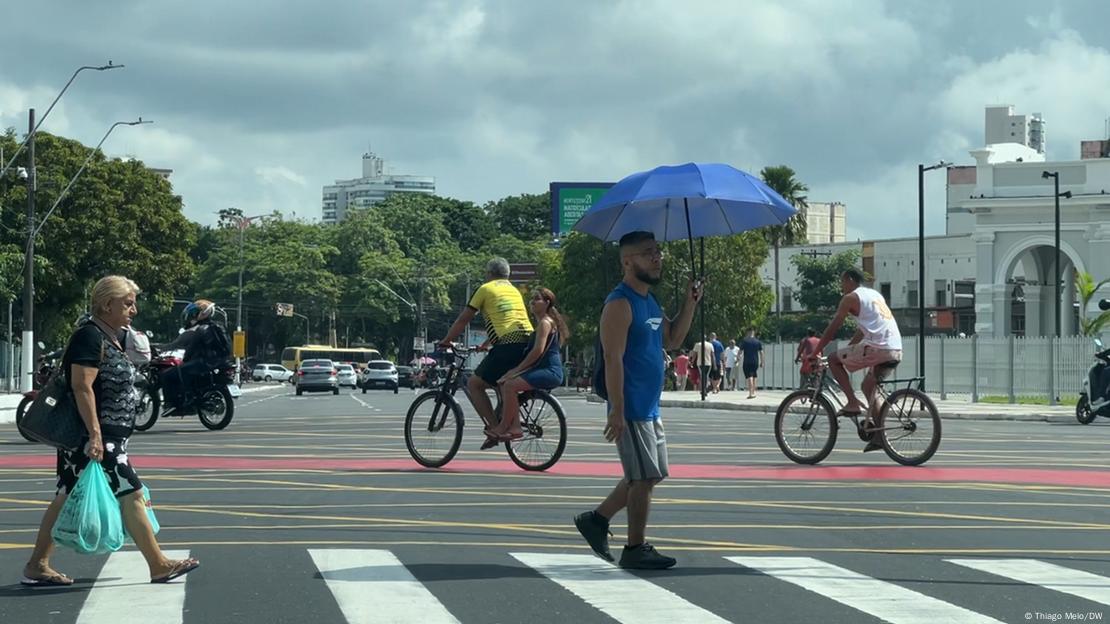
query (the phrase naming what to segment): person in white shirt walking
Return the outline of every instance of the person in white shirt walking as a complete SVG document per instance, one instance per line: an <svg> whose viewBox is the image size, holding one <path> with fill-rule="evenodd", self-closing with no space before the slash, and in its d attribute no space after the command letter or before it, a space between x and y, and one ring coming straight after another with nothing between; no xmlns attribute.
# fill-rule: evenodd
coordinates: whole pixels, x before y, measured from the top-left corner
<svg viewBox="0 0 1110 624"><path fill-rule="evenodd" d="M851 387L850 372L869 368L861 386L869 406L869 415L874 423L875 394L878 383L892 368L883 365L900 362L902 358L902 340L898 326L883 296L875 290L862 286L863 274L855 269L850 269L841 274L841 290L843 295L836 313L823 334L815 351L818 355L833 339L848 315L856 319L858 328L848 347L840 350L829 358L829 370L846 395L847 402L839 415L859 415L864 407ZM864 450L869 451L881 448L873 439Z"/></svg>
<svg viewBox="0 0 1110 624"><path fill-rule="evenodd" d="M737 380L734 374L738 361L740 350L733 338L729 343L724 352L724 364L725 382L726 390L733 390L736 386Z"/></svg>

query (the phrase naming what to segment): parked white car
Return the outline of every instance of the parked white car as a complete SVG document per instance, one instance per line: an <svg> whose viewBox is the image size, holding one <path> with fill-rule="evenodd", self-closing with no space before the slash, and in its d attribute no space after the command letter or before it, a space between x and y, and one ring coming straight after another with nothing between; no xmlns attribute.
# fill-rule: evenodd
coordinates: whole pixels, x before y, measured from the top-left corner
<svg viewBox="0 0 1110 624"><path fill-rule="evenodd" d="M255 381L280 381L282 382L287 381L293 376L293 372L287 369L282 364L258 364L252 371L251 377Z"/></svg>
<svg viewBox="0 0 1110 624"><path fill-rule="evenodd" d="M348 364L337 364L336 368L337 368L338 373L337 377L339 386L348 386L353 389L358 387L358 374L352 365Z"/></svg>

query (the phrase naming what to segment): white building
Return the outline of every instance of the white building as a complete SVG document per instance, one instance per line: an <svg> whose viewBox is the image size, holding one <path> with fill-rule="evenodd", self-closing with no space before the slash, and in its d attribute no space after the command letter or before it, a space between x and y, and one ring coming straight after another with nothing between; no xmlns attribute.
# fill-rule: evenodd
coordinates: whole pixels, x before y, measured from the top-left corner
<svg viewBox="0 0 1110 624"><path fill-rule="evenodd" d="M349 209L366 208L383 200L396 193L418 193L435 194L435 178L428 176L402 175L385 174L384 170L385 160L371 152L366 152L362 158L362 177L348 180L338 180L332 185L324 186L322 193L323 223L334 224L344 220Z"/></svg>
<svg viewBox="0 0 1110 624"><path fill-rule="evenodd" d="M926 282L919 285L917 241L916 237L783 248L780 252L780 296L784 312L801 309L793 296L797 288L795 267L789 258L799 254L826 255L856 248L861 253L863 269L874 277L874 287L885 295L906 335L918 334L916 307L923 296L929 332L963 333L998 337L1012 335L1053 336L1058 314L1062 336L1076 334L1079 317L1097 315L1097 299L1110 296L1110 287L1105 287L1093 296L1088 310L1080 310L1074 283L1076 272L1089 272L1097 282L1110 277L1110 158L1099 156L1107 151L1087 146L1080 161L1048 162L1032 146L1006 142L970 151L975 165L950 167L947 172L947 236L925 238ZM1072 195L1060 198L1060 269L1055 269L1055 180L1046 174L1058 174L1061 192ZM769 257L760 271L765 284L774 285L773 260ZM1061 295L1056 297L1057 273Z"/></svg>
<svg viewBox="0 0 1110 624"><path fill-rule="evenodd" d="M986 107L984 145L993 145L1007 143L1017 143L1031 148L1040 154L1044 154L1046 150L1045 123L1040 113L1029 115L1014 114L1012 105Z"/></svg>
<svg viewBox="0 0 1110 624"><path fill-rule="evenodd" d="M808 206L804 211L807 229L807 239L810 244L833 243L844 242L846 234L846 206L839 202L808 202Z"/></svg>

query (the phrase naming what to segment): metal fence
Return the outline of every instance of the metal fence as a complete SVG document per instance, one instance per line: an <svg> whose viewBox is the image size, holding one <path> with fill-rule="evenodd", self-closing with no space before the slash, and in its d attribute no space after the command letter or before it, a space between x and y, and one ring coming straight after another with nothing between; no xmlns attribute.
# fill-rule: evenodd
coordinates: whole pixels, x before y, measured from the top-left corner
<svg viewBox="0 0 1110 624"><path fill-rule="evenodd" d="M11 358L9 361L9 343L0 340L0 390L8 392L14 392L18 391L20 386L22 363L21 346L17 344L12 347Z"/></svg>
<svg viewBox="0 0 1110 624"><path fill-rule="evenodd" d="M1057 338L1041 337L1008 337L994 338L973 336L968 338L930 337L925 339L925 374L928 391L939 394L941 399L962 398L978 401L985 397L1002 397L1013 403L1022 397L1043 398L1052 401L1054 397L1066 399L1077 396L1097 348L1092 338L1078 336ZM800 382L799 367L794 362L797 343L764 343L765 364L759 379L760 387L774 389L796 388ZM908 337L903 340L903 362L896 374L899 379L919 375L918 366L919 337ZM852 374L853 383L858 387L863 372ZM828 347L826 354L847 345L846 341L840 341L836 347Z"/></svg>

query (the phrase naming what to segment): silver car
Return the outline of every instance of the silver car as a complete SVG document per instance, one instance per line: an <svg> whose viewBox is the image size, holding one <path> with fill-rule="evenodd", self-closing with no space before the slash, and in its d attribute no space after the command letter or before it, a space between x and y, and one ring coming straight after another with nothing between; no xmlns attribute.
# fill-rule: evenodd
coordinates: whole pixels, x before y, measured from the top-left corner
<svg viewBox="0 0 1110 624"><path fill-rule="evenodd" d="M357 388L358 384L358 376L356 371L351 364L338 364L337 367L338 374L337 379L339 386L346 386L352 388Z"/></svg>
<svg viewBox="0 0 1110 624"><path fill-rule="evenodd" d="M331 391L334 395L339 395L338 371L333 361L326 359L312 359L302 361L297 373L296 382L296 395L300 396L306 391Z"/></svg>

